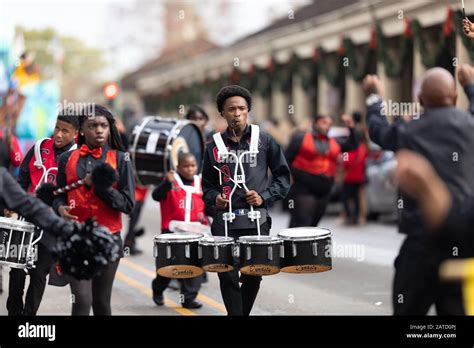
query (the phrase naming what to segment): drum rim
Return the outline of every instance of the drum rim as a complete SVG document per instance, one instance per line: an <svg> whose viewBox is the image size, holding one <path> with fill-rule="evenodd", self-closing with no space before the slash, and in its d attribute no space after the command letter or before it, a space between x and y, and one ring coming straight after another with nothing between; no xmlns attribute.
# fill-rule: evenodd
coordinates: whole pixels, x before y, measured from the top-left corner
<svg viewBox="0 0 474 348"><path fill-rule="evenodd" d="M305 241L318 240L330 238L332 237L332 231L326 228L312 227L297 227L295 228L289 228L279 232L278 235L279 238L285 241ZM289 230L307 229L309 228L323 230L327 232L328 233L316 236L306 236L302 237L292 236L286 236L281 234Z"/></svg>
<svg viewBox="0 0 474 348"><path fill-rule="evenodd" d="M199 242L200 245L205 246L224 245L231 245L235 244L235 239L231 237L219 236L204 236ZM217 241L216 241L215 238L221 239Z"/></svg>
<svg viewBox="0 0 474 348"><path fill-rule="evenodd" d="M169 233L164 234L154 235L154 243L157 244L182 243L189 242L197 242L204 237L202 236L204 235L185 233ZM189 238L176 239L173 239L172 236L178 236L176 235L180 235L182 236L184 235ZM165 238L161 239L159 239L163 237Z"/></svg>
<svg viewBox="0 0 474 348"><path fill-rule="evenodd" d="M250 235L246 236L240 236L237 241L240 244L277 244L281 243L281 239L277 237L273 236L265 236Z"/></svg>
<svg viewBox="0 0 474 348"><path fill-rule="evenodd" d="M35 225L31 223L26 221L16 220L9 218L4 217L0 217L0 224L0 229L9 229L14 230L17 232L21 232L34 233L35 231ZM1 226L3 224L8 225L6 226Z"/></svg>

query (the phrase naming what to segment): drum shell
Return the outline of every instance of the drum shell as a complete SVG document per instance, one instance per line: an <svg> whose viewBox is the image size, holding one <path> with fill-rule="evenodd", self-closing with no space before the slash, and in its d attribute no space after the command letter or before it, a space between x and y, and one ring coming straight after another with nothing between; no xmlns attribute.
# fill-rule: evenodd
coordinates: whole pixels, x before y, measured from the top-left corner
<svg viewBox="0 0 474 348"><path fill-rule="evenodd" d="M234 254L235 242L230 242L232 243L220 244L216 243L216 244L199 245L200 252L201 256L201 265L204 270L210 272L218 272L216 273L227 272L233 270L234 260ZM218 251L218 259L215 258L215 251L216 247Z"/></svg>
<svg viewBox="0 0 474 348"><path fill-rule="evenodd" d="M34 246L30 247L33 237L33 232L17 230L13 230L9 228L0 227L0 262L13 268L27 268L27 264L28 248L30 248L30 256L34 257ZM10 244L8 244L10 238Z"/></svg>
<svg viewBox="0 0 474 348"><path fill-rule="evenodd" d="M297 241L299 240L283 240L283 248L281 258L281 272L300 273L316 273L332 270L331 247L331 238L329 235L328 237L311 240ZM296 255L294 256L294 251L296 251ZM314 254L314 250L316 251L316 255Z"/></svg>
<svg viewBox="0 0 474 348"><path fill-rule="evenodd" d="M189 150L196 158L198 166L198 171L200 173L204 151L204 143L202 134L198 127L190 121L159 117L152 117L150 116L145 118L139 126L136 126L132 136L130 152L132 153L136 177L138 182L143 185L158 185L166 175L168 171L175 168L175 163L173 162L171 152L176 143L176 139L180 137L186 142ZM150 141L152 134L159 137L154 142Z"/></svg>
<svg viewBox="0 0 474 348"><path fill-rule="evenodd" d="M260 244L244 243L240 242L239 245L240 267L241 273L258 276L271 275L275 274L279 272L281 263L280 254L281 243L258 243ZM250 250L250 260L248 253L249 248ZM269 257L271 254L271 260ZM271 248L270 253L269 248Z"/></svg>
<svg viewBox="0 0 474 348"><path fill-rule="evenodd" d="M198 241L194 241L190 242L165 242L155 243L155 254L157 273L165 277L181 279L197 277L203 274L204 272L201 267L201 262L198 256ZM186 255L186 246L189 246L189 259ZM170 258L167 258L167 249L169 250ZM164 273L165 267L170 272ZM171 267L173 266L184 266L182 267Z"/></svg>

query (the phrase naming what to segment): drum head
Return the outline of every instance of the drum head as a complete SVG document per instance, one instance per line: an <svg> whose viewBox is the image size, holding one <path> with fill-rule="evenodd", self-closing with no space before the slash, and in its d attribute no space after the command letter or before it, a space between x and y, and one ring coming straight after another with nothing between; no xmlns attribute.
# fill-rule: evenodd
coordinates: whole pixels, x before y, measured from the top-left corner
<svg viewBox="0 0 474 348"><path fill-rule="evenodd" d="M167 234L162 234L154 236L154 242L157 243L179 243L194 242L198 242L202 237L202 235L199 235L187 233L165 233Z"/></svg>
<svg viewBox="0 0 474 348"><path fill-rule="evenodd" d="M270 236L260 236L252 235L250 236L243 236L238 238L238 242L242 244L275 244L280 242L280 239L276 237Z"/></svg>
<svg viewBox="0 0 474 348"><path fill-rule="evenodd" d="M25 221L16 220L10 218L0 217L0 228L7 229L11 229L17 231L33 233L35 229L35 225Z"/></svg>
<svg viewBox="0 0 474 348"><path fill-rule="evenodd" d="M169 225L169 229L174 232L183 233L189 233L203 235L211 235L210 228L209 226L201 224L202 223L196 222L191 222L187 223L185 222L172 220Z"/></svg>
<svg viewBox="0 0 474 348"><path fill-rule="evenodd" d="M181 153L186 153L190 152L195 156L199 174L202 170L203 157L204 153L204 144L202 135L200 130L194 123L187 121L181 120L177 127L179 131L179 135L172 141L171 146L170 159L171 163L170 164L172 169L176 168L178 164L178 158Z"/></svg>
<svg viewBox="0 0 474 348"><path fill-rule="evenodd" d="M284 240L311 240L322 239L326 238L331 237L331 231L327 229L315 227L299 227L297 228L292 228L286 229L278 233L279 237Z"/></svg>
<svg viewBox="0 0 474 348"><path fill-rule="evenodd" d="M210 245L225 245L232 244L234 243L234 239L230 237L220 236L207 236L203 238L199 241L200 246L201 245L207 246Z"/></svg>

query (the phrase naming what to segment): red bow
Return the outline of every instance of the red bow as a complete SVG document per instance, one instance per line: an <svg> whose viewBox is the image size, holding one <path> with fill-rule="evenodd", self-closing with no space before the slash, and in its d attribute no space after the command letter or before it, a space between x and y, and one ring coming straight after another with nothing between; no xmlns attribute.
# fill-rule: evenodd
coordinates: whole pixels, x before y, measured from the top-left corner
<svg viewBox="0 0 474 348"><path fill-rule="evenodd" d="M86 156L89 154L91 154L95 159L99 159L101 157L102 153L102 147L95 148L92 150L85 144L84 144L80 147L79 151L81 156Z"/></svg>

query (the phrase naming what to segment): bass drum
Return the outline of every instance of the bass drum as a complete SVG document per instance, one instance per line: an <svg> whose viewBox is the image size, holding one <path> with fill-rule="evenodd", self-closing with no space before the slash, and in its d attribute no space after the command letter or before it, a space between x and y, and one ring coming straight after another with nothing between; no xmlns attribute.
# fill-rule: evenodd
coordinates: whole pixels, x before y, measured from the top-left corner
<svg viewBox="0 0 474 348"><path fill-rule="evenodd" d="M203 136L199 128L193 123L187 120L148 116L144 118L141 124L136 126L132 134L131 147L130 151L132 155L135 168L136 177L139 184L144 185L158 185L166 175L169 170L175 170L177 163L179 154L183 152L191 152L196 158L199 173L201 172L204 152L204 141Z"/></svg>

